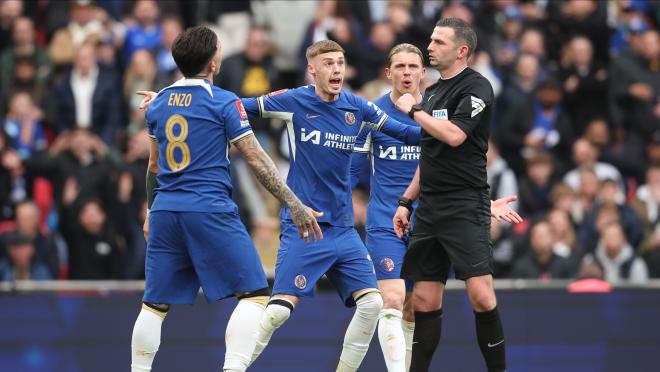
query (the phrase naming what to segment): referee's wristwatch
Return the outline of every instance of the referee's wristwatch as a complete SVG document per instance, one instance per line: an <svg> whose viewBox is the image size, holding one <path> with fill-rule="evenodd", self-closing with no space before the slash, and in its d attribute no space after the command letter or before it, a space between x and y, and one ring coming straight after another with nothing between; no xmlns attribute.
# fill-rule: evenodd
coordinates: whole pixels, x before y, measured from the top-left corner
<svg viewBox="0 0 660 372"><path fill-rule="evenodd" d="M414 104L411 108L408 114L409 117L414 120L414 113L418 111L422 111L423 110L420 104Z"/></svg>

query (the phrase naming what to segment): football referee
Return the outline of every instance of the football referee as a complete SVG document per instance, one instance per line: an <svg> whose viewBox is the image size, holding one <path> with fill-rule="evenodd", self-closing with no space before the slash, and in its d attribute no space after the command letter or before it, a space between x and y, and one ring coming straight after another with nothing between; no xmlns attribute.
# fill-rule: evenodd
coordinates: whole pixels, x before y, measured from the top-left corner
<svg viewBox="0 0 660 372"><path fill-rule="evenodd" d="M468 67L467 61L476 48L476 33L469 24L457 18L446 18L438 21L433 31L428 49L430 64L439 70L441 79L426 90L421 106L411 94L403 95L396 103L397 108L418 122L423 128L418 182L417 175L402 197L393 222L399 236L407 228L413 202L419 195L420 199L415 215L412 238L404 260L401 276L414 281L413 299L416 323L410 372L427 371L441 335L443 290L452 265L457 278L465 281L470 301L474 311L478 343L489 372L505 370L505 341L493 287L493 261L490 237L490 203L486 169L486 154L494 95L491 85L482 75Z"/></svg>

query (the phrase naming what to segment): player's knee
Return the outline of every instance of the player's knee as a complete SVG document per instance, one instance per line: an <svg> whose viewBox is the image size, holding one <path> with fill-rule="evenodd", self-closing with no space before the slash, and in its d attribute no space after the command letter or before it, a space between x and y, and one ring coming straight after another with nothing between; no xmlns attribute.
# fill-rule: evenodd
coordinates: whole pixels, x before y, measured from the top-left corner
<svg viewBox="0 0 660 372"><path fill-rule="evenodd" d="M414 311L420 311L424 312L433 311L438 309L442 307L442 293L434 293L419 291L415 290L413 294L413 303Z"/></svg>
<svg viewBox="0 0 660 372"><path fill-rule="evenodd" d="M378 317L380 312L383 307L383 300L379 292L370 292L363 295L356 300L357 311L365 316L370 317Z"/></svg>
<svg viewBox="0 0 660 372"><path fill-rule="evenodd" d="M473 308L473 309L478 312L490 311L496 307L496 298L494 293L490 291L476 291L478 292L468 294Z"/></svg>
<svg viewBox="0 0 660 372"><path fill-rule="evenodd" d="M282 299L272 299L268 304L264 313L263 321L267 322L269 326L275 329L280 327L282 324L288 320L295 306L290 302L286 300Z"/></svg>
<svg viewBox="0 0 660 372"><path fill-rule="evenodd" d="M405 293L398 293L395 291L383 291L382 294L383 304L383 308L388 309L394 309L402 311L405 298Z"/></svg>

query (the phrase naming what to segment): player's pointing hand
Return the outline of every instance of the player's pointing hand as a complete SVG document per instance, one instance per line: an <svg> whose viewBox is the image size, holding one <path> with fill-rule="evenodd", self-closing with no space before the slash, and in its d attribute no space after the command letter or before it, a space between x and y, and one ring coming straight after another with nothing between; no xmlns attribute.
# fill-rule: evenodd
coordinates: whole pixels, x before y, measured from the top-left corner
<svg viewBox="0 0 660 372"><path fill-rule="evenodd" d="M318 226L317 218L323 216L323 212L318 212L300 203L300 205L290 209L293 221L297 228L298 228L300 237L306 242L313 241L319 240L323 238L323 234L319 225Z"/></svg>
<svg viewBox="0 0 660 372"><path fill-rule="evenodd" d="M150 91L137 91L136 94L139 95L144 96L143 100L141 101L139 105L139 109L146 109L152 101L156 98L157 94L156 92Z"/></svg>

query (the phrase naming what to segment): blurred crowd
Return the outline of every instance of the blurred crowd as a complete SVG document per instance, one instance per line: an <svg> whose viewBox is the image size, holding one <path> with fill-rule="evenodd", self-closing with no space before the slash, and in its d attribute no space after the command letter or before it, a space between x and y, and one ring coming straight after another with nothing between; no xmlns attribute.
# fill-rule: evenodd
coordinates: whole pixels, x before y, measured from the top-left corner
<svg viewBox="0 0 660 372"><path fill-rule="evenodd" d="M346 88L373 101L391 88L384 72L388 49L400 42L412 43L424 51L436 21L442 17L459 17L475 25L479 43L470 65L491 81L497 98L488 157L488 174L492 198L515 194L521 196L515 207L527 221L515 226L492 221L495 278L535 278L540 280L596 277L614 283L629 281L641 283L660 274L660 2L640 0L467 0L275 1L251 0L221 1L83 0L0 0L0 281L20 279L143 279L145 245L141 228L146 215L145 176L149 142L136 90L160 90L180 77L169 49L184 27L205 24L216 30L222 40L223 62L216 84L245 98L306 83L304 51L313 42L331 38L345 47L347 60ZM266 265L272 267L278 243L278 203L261 188L238 153L231 154L234 197ZM281 122L252 119L253 132L286 175L289 154ZM357 230L364 230L369 187L367 174L353 195ZM425 87L440 77L429 67Z"/></svg>

